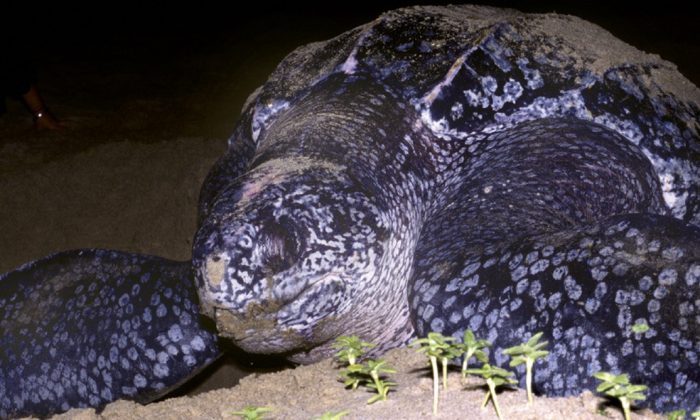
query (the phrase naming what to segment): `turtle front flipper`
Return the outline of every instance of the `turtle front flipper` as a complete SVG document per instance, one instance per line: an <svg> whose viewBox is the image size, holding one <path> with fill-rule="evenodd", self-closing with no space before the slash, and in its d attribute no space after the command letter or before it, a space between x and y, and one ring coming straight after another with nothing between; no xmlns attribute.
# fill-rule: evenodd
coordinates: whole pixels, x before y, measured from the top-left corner
<svg viewBox="0 0 700 420"><path fill-rule="evenodd" d="M62 412L75 407L101 407L112 401L122 398L146 402L162 396L212 362L220 355L216 335L209 331L200 320L199 307L193 286L190 263L171 261L156 257L102 250L79 250L59 253L25 265L14 271L0 275L0 418L28 415L48 415Z"/></svg>
<svg viewBox="0 0 700 420"><path fill-rule="evenodd" d="M535 366L534 389L548 396L574 395L599 384L591 375L599 371L629 374L632 382L648 385L647 404L662 412L678 408L695 409L700 402L700 371L697 366L700 348L700 228L664 214L659 185L651 164L626 140L600 126L566 119L550 119L524 124L509 131L493 134L483 141L477 166L471 165L462 183L423 229L416 253L414 279L408 291L414 325L419 336L435 331L460 337L467 328L493 343L492 362L507 367L508 360L501 350L527 341L535 333L542 331L551 353Z"/></svg>

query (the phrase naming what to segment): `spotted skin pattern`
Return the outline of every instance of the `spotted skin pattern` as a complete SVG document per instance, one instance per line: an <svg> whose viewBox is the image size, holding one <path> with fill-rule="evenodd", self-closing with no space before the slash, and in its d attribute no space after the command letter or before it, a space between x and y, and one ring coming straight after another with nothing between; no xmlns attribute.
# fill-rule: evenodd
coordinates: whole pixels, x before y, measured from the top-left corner
<svg viewBox="0 0 700 420"><path fill-rule="evenodd" d="M467 327L495 343L490 355L499 366L508 363L501 351L542 331L551 344L549 355L535 366L535 387L543 396L573 395L596 386L590 375L600 370L629 374L633 382L649 385L648 400L638 403L662 411L700 406L700 108L700 92L670 65L624 44L596 26L570 16L522 14L511 10L464 6L401 8L328 41L300 47L289 55L247 101L226 152L213 167L202 187L191 265L107 251L80 251L52 256L0 277L0 387L12 397L0 398L0 416L59 412L73 406L100 406L120 396L143 401L182 382L218 354L215 337L202 322L183 323L173 308L187 309L192 321L198 311L213 319L218 333L251 353L283 354L304 364L332 354L331 342L340 335L355 334L378 344L376 354L433 331L460 337ZM74 329L63 318L83 313L76 302L103 302L108 295L112 306ZM155 329L142 322L125 332L122 296L132 318L149 312ZM23 310L41 313L42 327L30 327ZM106 383L100 362L111 361L111 383ZM39 294L44 287L63 289L66 294ZM645 333L632 332L633 325L648 324Z"/></svg>
<svg viewBox="0 0 700 420"><path fill-rule="evenodd" d="M647 395L653 407L661 410L686 404L692 408L700 403L699 347L700 229L664 215L660 186L649 161L621 136L580 122L563 119L546 119L522 124L512 130L491 135L485 143L489 149L479 152L480 166L468 172L448 207L437 213L423 231L415 253L414 281L409 296L418 335L434 331L461 338L467 328L494 344L492 356L498 365L506 366L509 360L501 350L519 344L540 330L551 344L551 354L535 365L534 390L547 395L575 395L598 384L591 374L599 371L630 372L635 383L648 384ZM631 331L634 324L647 324L651 329L642 334ZM562 134L574 136L562 143ZM589 159L575 158L578 153Z"/></svg>
<svg viewBox="0 0 700 420"><path fill-rule="evenodd" d="M85 250L59 253L26 265L0 277L0 418L28 415L44 416L76 407L99 407L110 401L122 398L148 402L166 393L188 376L214 361L219 355L216 331L208 331L201 322L196 294L191 284L191 264L174 262L158 258L100 250Z"/></svg>

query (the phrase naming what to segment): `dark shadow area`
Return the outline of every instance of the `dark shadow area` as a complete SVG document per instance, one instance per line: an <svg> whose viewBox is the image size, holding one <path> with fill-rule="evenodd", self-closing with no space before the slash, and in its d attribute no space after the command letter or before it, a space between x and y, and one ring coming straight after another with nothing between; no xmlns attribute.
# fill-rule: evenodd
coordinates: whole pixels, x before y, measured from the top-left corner
<svg viewBox="0 0 700 420"><path fill-rule="evenodd" d="M60 52L69 60L87 56L129 61L138 57L130 56L129 50L146 47L153 62L195 52L221 42L238 51L241 61L251 56L267 55L272 66L295 47L309 42L323 40L371 20L386 10L418 4L451 4L460 2L434 1L423 2L407 1L385 1L368 4L324 2L315 1L283 4L249 2L236 6L227 3L169 4L167 8L160 5L100 2L73 7L57 3L32 12L31 32L26 22L20 22L15 31L18 41L26 42L30 49L40 54L47 51ZM696 64L700 45L700 31L696 30L700 14L691 2L665 2L661 3L586 1L534 1L492 0L471 2L475 4L514 8L526 12L571 14L596 23L623 40L645 51L655 53L677 64L682 73L698 84L700 79ZM257 83L263 82L267 74L256 74Z"/></svg>
<svg viewBox="0 0 700 420"><path fill-rule="evenodd" d="M157 401L188 395L194 395L216 389L231 387L237 385L242 378L251 374L258 374L276 372L296 366L281 356L257 355L246 353L235 346L228 340L219 341L225 350L225 355L200 372L182 386L159 399Z"/></svg>

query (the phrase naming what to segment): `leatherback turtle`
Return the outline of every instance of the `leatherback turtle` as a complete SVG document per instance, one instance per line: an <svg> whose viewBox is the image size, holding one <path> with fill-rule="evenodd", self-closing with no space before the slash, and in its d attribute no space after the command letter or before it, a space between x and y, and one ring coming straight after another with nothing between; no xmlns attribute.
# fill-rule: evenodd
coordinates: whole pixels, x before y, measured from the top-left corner
<svg viewBox="0 0 700 420"><path fill-rule="evenodd" d="M266 83L248 99L226 152L209 174L201 190L198 227L190 263L104 250L79 250L55 254L0 276L0 417L56 413L73 407L98 406L122 397L147 402L178 385L220 355L217 335L231 338L243 351L285 355L295 362L310 362L329 355L331 342L341 334L355 334L379 344L378 353L431 331L460 336L467 327L494 343L492 357L499 365L507 362L501 351L540 330L551 343L551 354L536 367L535 388L543 395L572 395L597 385L591 375L600 370L629 373L633 382L649 385L647 404L657 410L700 406L700 92L668 63L628 46L594 25L570 16L529 14L481 7L413 7L394 11L328 41L300 47L282 61ZM216 330L208 326L200 312L215 320Z"/></svg>

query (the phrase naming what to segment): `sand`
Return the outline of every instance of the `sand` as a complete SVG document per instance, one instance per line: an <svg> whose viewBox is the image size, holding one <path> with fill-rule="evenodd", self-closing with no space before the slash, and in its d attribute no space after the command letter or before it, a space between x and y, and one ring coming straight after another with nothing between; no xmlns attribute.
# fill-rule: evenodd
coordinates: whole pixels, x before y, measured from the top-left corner
<svg viewBox="0 0 700 420"><path fill-rule="evenodd" d="M447 391L441 391L437 416L432 417L432 379L426 358L411 348L392 350L385 355L388 365L397 369L398 373L388 375L388 379L398 382L396 390L389 393L387 400L368 405L367 401L373 394L362 386L354 391L346 389L338 379L339 367L330 360L281 372L246 377L234 388L212 391L192 397L182 397L144 406L125 401L111 403L98 417L92 409L73 410L54 419L123 419L128 420L161 419L234 419L239 417L231 414L248 406L269 407L273 410L264 418L304 420L315 419L329 412L347 411L348 415L343 419L452 419L456 418L487 419L497 418L492 404L480 408L485 394L482 382L477 378L469 378L463 383L459 371L449 371ZM501 392L497 398L505 419L589 419L622 418L621 412L615 405L586 393L579 397L565 398L538 398L528 407L525 391L512 389ZM659 419L664 418L647 411L633 413L632 419Z"/></svg>

